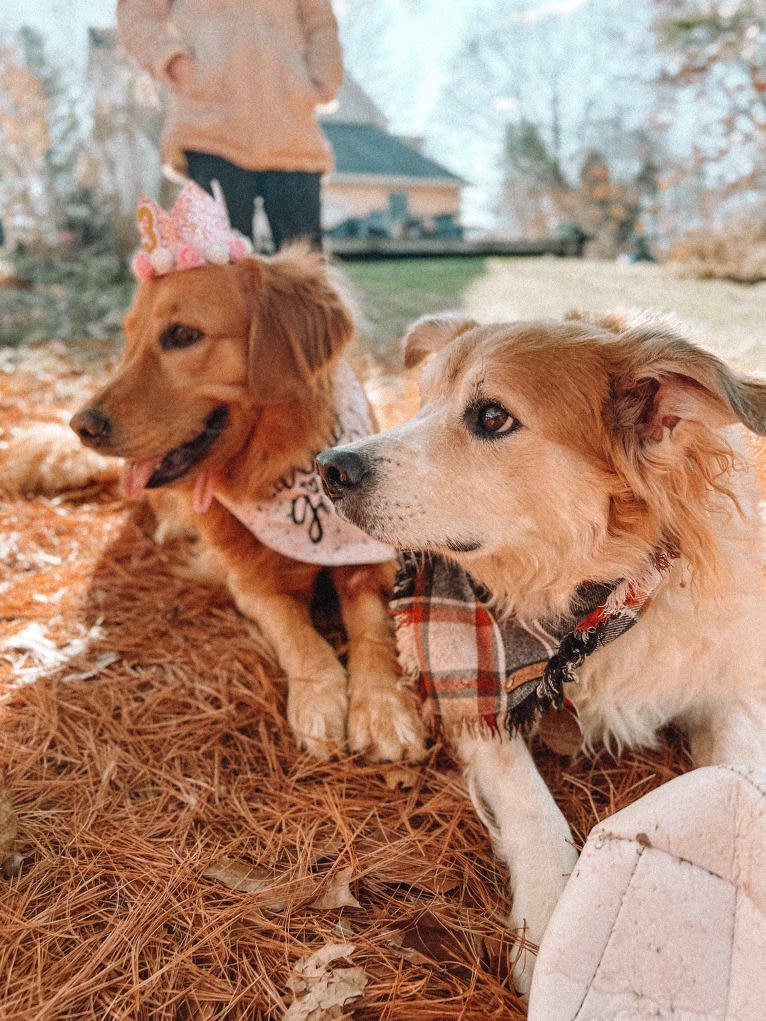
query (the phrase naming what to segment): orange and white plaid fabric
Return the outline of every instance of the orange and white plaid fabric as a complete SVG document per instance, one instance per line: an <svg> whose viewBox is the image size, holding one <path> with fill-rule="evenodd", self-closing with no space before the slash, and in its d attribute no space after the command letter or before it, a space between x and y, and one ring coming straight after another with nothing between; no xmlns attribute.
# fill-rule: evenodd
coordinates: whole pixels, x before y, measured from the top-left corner
<svg viewBox="0 0 766 1021"><path fill-rule="evenodd" d="M678 555L661 549L639 579L605 584L584 584L576 591L569 613L561 618L524 624L515 619L498 621L492 612L490 596L460 566L439 556L403 555L391 606L394 617L400 663L407 674L417 680L423 705L423 717L432 731L458 732L467 726L492 733L526 731L547 708L560 708L564 701L564 684L576 680L576 671L587 655L621 635L638 620L665 579Z"/></svg>

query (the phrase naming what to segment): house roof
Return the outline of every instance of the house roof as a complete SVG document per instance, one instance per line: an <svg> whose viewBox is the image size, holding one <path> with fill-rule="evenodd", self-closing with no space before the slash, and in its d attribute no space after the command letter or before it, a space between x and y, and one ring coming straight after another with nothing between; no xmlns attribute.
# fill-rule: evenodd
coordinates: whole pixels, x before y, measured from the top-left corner
<svg viewBox="0 0 766 1021"><path fill-rule="evenodd" d="M388 124L387 119L371 98L348 72L346 72L339 92L336 98L328 104L321 105L318 109L320 119L324 122L335 122L365 124L374 124L383 130L387 130Z"/></svg>
<svg viewBox="0 0 766 1021"><path fill-rule="evenodd" d="M335 154L335 174L342 174L387 177L406 177L462 185L464 181L437 162L425 156L415 148L371 123L349 123L329 121L323 118L320 124Z"/></svg>

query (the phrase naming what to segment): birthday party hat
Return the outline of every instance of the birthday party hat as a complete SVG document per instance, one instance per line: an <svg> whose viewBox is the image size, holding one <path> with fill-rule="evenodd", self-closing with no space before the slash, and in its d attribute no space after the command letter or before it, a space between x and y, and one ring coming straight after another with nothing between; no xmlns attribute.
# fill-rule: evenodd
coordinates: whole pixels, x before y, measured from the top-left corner
<svg viewBox="0 0 766 1021"><path fill-rule="evenodd" d="M194 268L206 264L221 265L238 262L253 250L249 240L231 228L223 200L212 196L193 181L186 181L171 209L166 212L154 201L144 196L139 197L136 218L142 247L132 260L133 275L142 280L163 275L169 272Z"/></svg>

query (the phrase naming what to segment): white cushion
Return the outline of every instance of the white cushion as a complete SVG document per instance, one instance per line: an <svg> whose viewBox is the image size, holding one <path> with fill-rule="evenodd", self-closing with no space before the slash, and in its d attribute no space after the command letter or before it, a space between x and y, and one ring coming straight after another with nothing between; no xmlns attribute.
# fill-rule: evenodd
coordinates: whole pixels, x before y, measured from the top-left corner
<svg viewBox="0 0 766 1021"><path fill-rule="evenodd" d="M530 993L528 1021L766 1021L766 769L721 766L698 769L669 782L595 827L550 921L540 949Z"/></svg>

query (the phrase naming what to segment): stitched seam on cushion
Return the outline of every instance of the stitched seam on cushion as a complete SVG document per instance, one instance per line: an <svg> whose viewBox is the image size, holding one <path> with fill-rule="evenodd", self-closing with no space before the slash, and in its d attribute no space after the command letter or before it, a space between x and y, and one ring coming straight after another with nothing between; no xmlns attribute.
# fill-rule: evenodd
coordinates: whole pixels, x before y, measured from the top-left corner
<svg viewBox="0 0 766 1021"><path fill-rule="evenodd" d="M725 769L739 777L743 780L755 791L766 799L766 783L762 784L757 782L752 775L752 770L747 767L727 764L726 766L716 767ZM758 771L766 776L766 770L758 766Z"/></svg>
<svg viewBox="0 0 766 1021"><path fill-rule="evenodd" d="M755 907L755 902L738 886L731 880L694 862L658 847L654 846L647 848L641 847L622 898L620 909L615 916L610 936L606 943L580 1003L572 1021L593 1021L587 1018L583 1019L581 1012L585 1006L590 987L594 982L611 941L625 901L625 896L630 889L640 862L645 850L653 850L674 861L682 862L734 888L735 892L735 901L732 934L736 923L736 913L742 901L747 901ZM721 1017L728 1017L729 999L731 992L731 979L733 963L733 952L729 958L729 967L727 977L725 1010ZM626 842L630 844L636 843L632 838L605 833L604 839ZM700 1014L700 1021L704 1021L704 1017Z"/></svg>
<svg viewBox="0 0 766 1021"><path fill-rule="evenodd" d="M731 878L720 874L720 873L710 869L700 863L684 857L657 845L649 844L647 848L642 847L642 851L648 849L655 851L668 857L675 861L678 861L698 869L703 872L732 886L736 885ZM619 841L631 844L636 843L635 838L613 834L605 834L601 837L605 841Z"/></svg>
<svg viewBox="0 0 766 1021"><path fill-rule="evenodd" d="M646 849L641 847L637 856L628 882L624 889L619 909L614 918L612 925L610 934L604 946L599 959L587 985L581 1001L574 1016L573 1021L580 1021L581 1017L581 1013L585 1005L588 995L603 962L603 959L614 935L615 929L624 908L626 895L632 884L635 878L636 871ZM625 838L615 838L618 839L627 839Z"/></svg>

